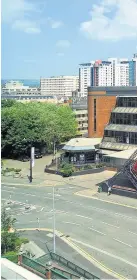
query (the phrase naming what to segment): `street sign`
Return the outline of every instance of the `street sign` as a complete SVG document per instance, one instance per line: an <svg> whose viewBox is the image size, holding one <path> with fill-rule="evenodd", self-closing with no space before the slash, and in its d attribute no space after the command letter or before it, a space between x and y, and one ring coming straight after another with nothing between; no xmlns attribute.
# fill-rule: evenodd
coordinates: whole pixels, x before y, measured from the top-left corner
<svg viewBox="0 0 137 280"><path fill-rule="evenodd" d="M34 163L35 153L35 148L33 147L31 147L31 155L32 167L34 167Z"/></svg>

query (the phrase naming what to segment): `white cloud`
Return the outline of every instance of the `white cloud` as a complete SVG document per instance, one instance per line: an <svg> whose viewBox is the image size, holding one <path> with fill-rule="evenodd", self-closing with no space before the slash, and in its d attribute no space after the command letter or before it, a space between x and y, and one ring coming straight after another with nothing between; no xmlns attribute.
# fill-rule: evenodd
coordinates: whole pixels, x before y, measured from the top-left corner
<svg viewBox="0 0 137 280"><path fill-rule="evenodd" d="M2 3L2 21L6 23L11 25L12 29L15 29L28 33L36 34L41 32L40 27L40 19L36 20L38 14L41 12L38 5L34 4L34 2L29 0L14 0L14 4L13 6L13 1L9 0L3 0Z"/></svg>
<svg viewBox="0 0 137 280"><path fill-rule="evenodd" d="M60 28L63 24L63 22L62 21L58 21L54 20L53 19L49 17L48 20L49 25L50 23L51 28L55 29Z"/></svg>
<svg viewBox="0 0 137 280"><path fill-rule="evenodd" d="M97 5L93 5L92 9L90 13L91 17L91 20L81 23L80 30L85 33L89 38L99 40L120 40L126 38L137 38L137 0L101 0L99 4Z"/></svg>
<svg viewBox="0 0 137 280"><path fill-rule="evenodd" d="M70 43L68 40L59 40L56 44L57 47L64 48L69 48L71 44Z"/></svg>
<svg viewBox="0 0 137 280"><path fill-rule="evenodd" d="M40 33L41 31L39 27L37 27L37 24L35 22L27 20L17 20L13 23L12 28L15 29L26 32L27 33Z"/></svg>

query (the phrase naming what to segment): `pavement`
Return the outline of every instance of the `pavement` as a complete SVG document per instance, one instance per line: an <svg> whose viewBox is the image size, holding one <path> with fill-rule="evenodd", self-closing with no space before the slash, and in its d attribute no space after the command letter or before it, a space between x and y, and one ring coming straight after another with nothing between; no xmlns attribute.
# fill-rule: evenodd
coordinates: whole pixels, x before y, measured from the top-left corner
<svg viewBox="0 0 137 280"><path fill-rule="evenodd" d="M116 204L111 202L107 202L102 199L89 198L75 194L84 190L88 190L89 187L76 186L73 179L67 183L67 181L62 182L55 180L58 184L55 189L56 230L68 236L69 241L75 250L83 256L83 269L88 261L95 265L94 271L98 274L98 269L102 269L102 273L116 273L119 275L118 279L132 279L136 278L137 274L137 209L129 205L127 207L120 203ZM20 184L18 185L2 182L2 202L6 205L7 211L17 218L16 227L23 229L44 228L53 229L53 209L52 188L49 186L42 186L42 184L38 186L31 185L25 186ZM95 187L98 180L103 180L105 175L97 174L97 178L94 178L95 182L92 179L91 185ZM11 204L5 204L10 200L11 200ZM29 209L24 208L26 205L30 207ZM90 177L88 177L87 181L90 181ZM105 193L107 201L109 199ZM104 279L104 274L100 277Z"/></svg>
<svg viewBox="0 0 137 280"><path fill-rule="evenodd" d="M101 270L102 269L98 268L79 253L71 246L70 247L70 243L67 244L63 239L56 235L56 254L57 254L72 262L81 267L89 272L90 272L99 278L110 279L110 274ZM27 230L19 233L23 237L25 237L31 240L33 240L38 247L39 245L39 251L38 249L37 253L38 255L40 250L45 251L45 254L48 254L51 250L53 253L53 234L47 230L46 231L42 230L28 230L27 232ZM44 261L44 255L42 258L43 258ZM45 260L47 258L46 256ZM117 278L112 278L115 279Z"/></svg>

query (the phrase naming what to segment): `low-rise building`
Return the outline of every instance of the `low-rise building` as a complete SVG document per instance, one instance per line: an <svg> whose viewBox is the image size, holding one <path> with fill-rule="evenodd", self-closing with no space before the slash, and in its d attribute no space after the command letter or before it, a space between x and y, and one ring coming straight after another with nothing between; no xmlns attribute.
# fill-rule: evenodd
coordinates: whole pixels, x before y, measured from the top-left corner
<svg viewBox="0 0 137 280"><path fill-rule="evenodd" d="M2 95L9 95L7 94L14 95L34 95L41 94L40 88L39 87L35 87L25 86L22 82L16 81L9 81L11 82L7 82L4 86L3 85L1 91Z"/></svg>
<svg viewBox="0 0 137 280"><path fill-rule="evenodd" d="M74 112L78 125L78 129L79 135L84 135L86 136L88 132L88 117L87 102L87 98L83 98L79 97L81 98L75 97L73 95L72 102L70 105L72 109Z"/></svg>

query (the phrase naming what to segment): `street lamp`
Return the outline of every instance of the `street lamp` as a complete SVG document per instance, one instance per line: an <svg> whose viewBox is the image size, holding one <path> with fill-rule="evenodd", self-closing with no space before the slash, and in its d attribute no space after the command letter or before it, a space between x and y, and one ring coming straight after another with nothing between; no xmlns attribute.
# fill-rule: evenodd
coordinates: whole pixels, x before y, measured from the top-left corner
<svg viewBox="0 0 137 280"><path fill-rule="evenodd" d="M56 253L56 243L55 228L56 227L55 220L55 190L53 185L53 252Z"/></svg>

